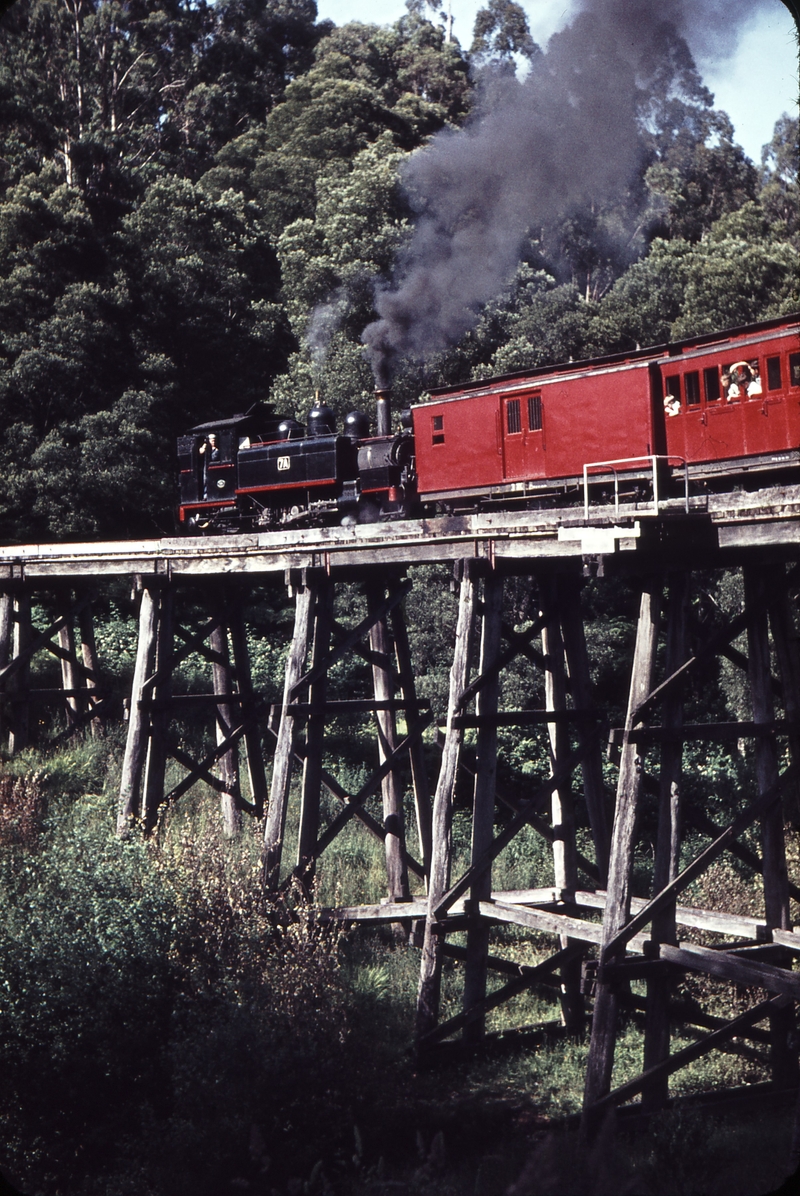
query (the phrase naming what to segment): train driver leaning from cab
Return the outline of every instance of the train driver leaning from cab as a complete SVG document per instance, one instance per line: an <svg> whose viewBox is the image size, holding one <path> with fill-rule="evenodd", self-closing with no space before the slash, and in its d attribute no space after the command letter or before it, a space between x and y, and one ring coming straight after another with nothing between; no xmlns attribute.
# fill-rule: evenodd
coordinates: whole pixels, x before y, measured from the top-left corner
<svg viewBox="0 0 800 1196"><path fill-rule="evenodd" d="M217 437L215 433L210 433L199 449L200 455L207 454L207 459L213 462L219 461L220 455L217 441Z"/></svg>
<svg viewBox="0 0 800 1196"><path fill-rule="evenodd" d="M201 446L198 451L202 458L203 472L203 498L207 500L209 496L208 489L208 465L211 463L217 463L220 459L220 451L218 445L216 434L210 433Z"/></svg>

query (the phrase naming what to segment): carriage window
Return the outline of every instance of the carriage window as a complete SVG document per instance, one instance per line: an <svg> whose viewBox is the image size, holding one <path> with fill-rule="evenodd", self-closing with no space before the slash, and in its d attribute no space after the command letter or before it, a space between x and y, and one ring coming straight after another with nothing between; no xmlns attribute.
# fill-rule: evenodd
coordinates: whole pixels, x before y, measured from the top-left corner
<svg viewBox="0 0 800 1196"><path fill-rule="evenodd" d="M696 371L685 374L684 379L687 406L697 406L700 402L700 394L699 373Z"/></svg>
<svg viewBox="0 0 800 1196"><path fill-rule="evenodd" d="M706 402L711 402L718 401L720 397L720 384L719 375L717 367L710 367L703 370L704 382L704 386Z"/></svg>
<svg viewBox="0 0 800 1196"><path fill-rule="evenodd" d="M432 445L444 444L445 440L443 425L443 415L434 415L432 418Z"/></svg>
<svg viewBox="0 0 800 1196"><path fill-rule="evenodd" d="M679 375L674 375L665 378L666 392L663 399L664 413L670 418L681 414L681 380Z"/></svg>
<svg viewBox="0 0 800 1196"><path fill-rule="evenodd" d="M722 385L725 396L728 401L757 396L762 394L762 386L759 371L759 363L757 358L749 361L738 361L722 367Z"/></svg>
<svg viewBox="0 0 800 1196"><path fill-rule="evenodd" d="M681 403L681 381L679 375L674 375L666 378L665 381L667 395Z"/></svg>
<svg viewBox="0 0 800 1196"><path fill-rule="evenodd" d="M530 431L537 431L542 429L542 408L541 395L537 394L528 397L528 422Z"/></svg>
<svg viewBox="0 0 800 1196"><path fill-rule="evenodd" d="M509 434L518 433L522 431L520 400L516 399L507 401L507 430Z"/></svg>
<svg viewBox="0 0 800 1196"><path fill-rule="evenodd" d="M780 357L776 356L767 358L767 390L772 391L782 389L782 377Z"/></svg>
<svg viewBox="0 0 800 1196"><path fill-rule="evenodd" d="M790 387L800 387L800 354L791 354L789 358Z"/></svg>

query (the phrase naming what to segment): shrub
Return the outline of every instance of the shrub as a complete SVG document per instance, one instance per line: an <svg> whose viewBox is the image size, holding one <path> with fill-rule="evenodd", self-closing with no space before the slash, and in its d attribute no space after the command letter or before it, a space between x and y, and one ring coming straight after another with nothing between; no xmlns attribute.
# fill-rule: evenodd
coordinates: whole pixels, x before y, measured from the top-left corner
<svg viewBox="0 0 800 1196"><path fill-rule="evenodd" d="M319 1142L324 1108L335 1106L342 1087L349 1028L338 962L338 935L317 921L312 906L296 893L279 905L265 905L254 882L249 845L226 851L214 828L178 828L159 845L114 838L112 801L90 794L79 803L53 797L47 827L37 823L37 778L0 777L0 795L23 794L28 806L14 805L14 828L39 826L40 851L26 828L24 841L0 847L1 930L4 945L0 961L0 1065L4 1079L0 1099L0 1135L5 1147L0 1163L25 1191L76 1196L216 1194L235 1178L266 1167L277 1184L296 1171L306 1139ZM13 825L4 799L2 829ZM253 1163L251 1141L264 1143Z"/></svg>
<svg viewBox="0 0 800 1196"><path fill-rule="evenodd" d="M45 812L45 799L42 789L40 775L36 772L22 776L0 775L0 847L16 845L31 849L37 846Z"/></svg>

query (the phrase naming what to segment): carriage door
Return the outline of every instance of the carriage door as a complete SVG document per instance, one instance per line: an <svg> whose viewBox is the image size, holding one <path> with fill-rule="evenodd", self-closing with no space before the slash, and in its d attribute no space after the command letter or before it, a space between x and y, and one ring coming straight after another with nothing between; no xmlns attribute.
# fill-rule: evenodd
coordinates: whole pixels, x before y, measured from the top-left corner
<svg viewBox="0 0 800 1196"><path fill-rule="evenodd" d="M735 385L736 374L724 363L720 366L708 367L703 374L715 379L716 392L720 396L711 403L707 401L705 414L707 421L707 443L706 460L723 460L740 456L744 453L744 400L746 396L746 389L743 383Z"/></svg>
<svg viewBox="0 0 800 1196"><path fill-rule="evenodd" d="M761 373L758 359L738 363L739 372L744 375L740 384L743 394L742 403L744 419L745 449L748 454L768 453L788 447L787 407L785 402L783 373L785 366L779 355L765 357L765 372Z"/></svg>
<svg viewBox="0 0 800 1196"><path fill-rule="evenodd" d="M536 392L513 397L504 397L502 401L504 460L504 478L509 481L544 477L543 416L541 394Z"/></svg>
<svg viewBox="0 0 800 1196"><path fill-rule="evenodd" d="M683 375L666 373L664 403L668 450L691 461L715 461L742 454L742 413L737 391L730 400L718 365L703 367L699 361L697 369L688 369Z"/></svg>

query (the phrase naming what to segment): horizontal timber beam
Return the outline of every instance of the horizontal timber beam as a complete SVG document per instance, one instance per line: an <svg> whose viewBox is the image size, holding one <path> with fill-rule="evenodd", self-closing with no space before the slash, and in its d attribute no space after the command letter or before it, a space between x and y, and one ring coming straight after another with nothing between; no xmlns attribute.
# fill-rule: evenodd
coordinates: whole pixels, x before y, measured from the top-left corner
<svg viewBox="0 0 800 1196"><path fill-rule="evenodd" d="M552 711L540 710L500 711L495 714L479 715L455 715L452 720L452 726L460 728L478 728L487 726L508 727L534 725L559 724L577 722L596 722L599 716L597 710L582 710L566 709ZM447 720L439 720L437 724L440 727L447 727Z"/></svg>
<svg viewBox="0 0 800 1196"><path fill-rule="evenodd" d="M800 1001L800 974L770 964L735 956L723 950L715 950L682 941L677 947L670 944L659 944L659 958L689 970L719 977L747 987L761 987L772 993L782 994Z"/></svg>
<svg viewBox="0 0 800 1196"><path fill-rule="evenodd" d="M766 941L767 925L765 920L745 915L730 914L722 911L708 910L692 907L676 905L676 920L678 924L694 928L707 930L726 935ZM574 898L574 905L605 910L606 900L605 890L593 891L576 891ZM645 899L631 898L631 913L639 913L649 904Z"/></svg>
<svg viewBox="0 0 800 1196"><path fill-rule="evenodd" d="M479 903L478 910L483 917L495 921L500 921L532 930L567 936L596 944L601 944L603 927L600 922L589 922L562 914L553 912L516 906L504 902L493 901ZM643 953L645 944L650 942L649 936L637 935L626 944L630 950Z"/></svg>
<svg viewBox="0 0 800 1196"><path fill-rule="evenodd" d="M513 569L519 561L546 560L580 563L583 556L583 512L575 507L535 511L511 510L343 527L306 528L209 537L172 537L140 541L118 541L0 546L0 585L11 587L21 582L44 584L53 579L136 575L165 580L283 574L304 569L346 570L477 559ZM707 495L691 500L692 514L682 515L683 499L665 507L659 517L647 516L633 504L622 504L618 512L593 510L589 530L606 529L611 550L606 554L635 567L640 556L659 552L659 527L697 528L704 533L704 567L709 567L709 545L718 544L729 562L736 553L762 548L795 556L800 549L800 486L766 487L760 491ZM559 537L559 529L573 530L575 538ZM673 538L685 547L683 535Z"/></svg>
<svg viewBox="0 0 800 1196"><path fill-rule="evenodd" d="M641 929L651 921L655 915L667 906L723 852L731 841L735 839L757 819L767 812L778 799L783 789L797 777L798 765L791 765L781 775L777 783L747 807L719 837L701 852L676 878L649 901L603 946L604 957L609 958Z"/></svg>
<svg viewBox="0 0 800 1196"><path fill-rule="evenodd" d="M609 737L609 746L620 746L626 742L638 745L673 743L696 740L719 741L735 741L741 738L762 738L776 734L788 734L793 728L792 724L785 720L775 720L769 723L741 722L730 722L686 724L673 728L658 726L642 727L626 732L624 728L612 728Z"/></svg>

